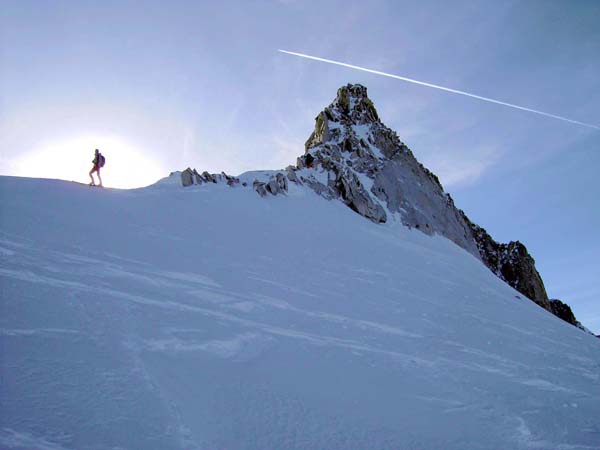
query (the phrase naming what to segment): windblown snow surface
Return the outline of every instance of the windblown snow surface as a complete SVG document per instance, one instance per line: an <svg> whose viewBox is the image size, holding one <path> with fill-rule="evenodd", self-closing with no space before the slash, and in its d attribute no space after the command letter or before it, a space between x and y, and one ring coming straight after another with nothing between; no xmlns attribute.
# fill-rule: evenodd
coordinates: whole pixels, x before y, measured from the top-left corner
<svg viewBox="0 0 600 450"><path fill-rule="evenodd" d="M443 237L429 237L396 223L375 225L338 202L328 201L293 183L287 196L261 198L250 188L204 185L185 189L168 183L138 190L101 190L63 181L2 177L0 181L1 378L0 393L0 448L56 450L83 449L600 449L600 341L537 307L493 275L481 262Z"/></svg>

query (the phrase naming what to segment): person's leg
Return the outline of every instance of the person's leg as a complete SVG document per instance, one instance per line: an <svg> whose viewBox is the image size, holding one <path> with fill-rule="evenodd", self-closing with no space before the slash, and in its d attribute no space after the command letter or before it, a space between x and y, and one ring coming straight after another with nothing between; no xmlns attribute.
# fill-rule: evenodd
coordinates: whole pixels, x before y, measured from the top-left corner
<svg viewBox="0 0 600 450"><path fill-rule="evenodd" d="M95 183L94 179L92 175L95 170L94 166L90 171L89 174L91 181L90 185L95 185Z"/></svg>
<svg viewBox="0 0 600 450"><path fill-rule="evenodd" d="M104 186L102 184L102 180L100 174L100 168L98 168L97 171L97 176L99 180L99 185L100 187Z"/></svg>

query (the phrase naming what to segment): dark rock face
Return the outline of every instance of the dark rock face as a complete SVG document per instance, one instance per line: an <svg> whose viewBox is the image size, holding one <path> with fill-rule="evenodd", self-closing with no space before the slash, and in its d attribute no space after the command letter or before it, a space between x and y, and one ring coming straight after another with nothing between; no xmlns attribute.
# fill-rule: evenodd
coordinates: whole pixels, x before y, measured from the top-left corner
<svg viewBox="0 0 600 450"><path fill-rule="evenodd" d="M543 281L535 267L535 262L523 244L518 241L505 244L498 243L488 234L486 230L471 222L461 211L470 227L478 247L480 256L485 265L498 276L521 293L529 298L548 311L552 312Z"/></svg>
<svg viewBox="0 0 600 450"><path fill-rule="evenodd" d="M551 310L553 314L565 321L573 325L583 329L581 322L577 321L570 307L558 299L550 299L550 304Z"/></svg>
<svg viewBox="0 0 600 450"><path fill-rule="evenodd" d="M507 244L500 244L499 249L499 261L497 269L502 277L507 283L542 307L552 312L544 285L541 277L535 267L535 262L528 252L525 246L518 241L514 242L511 241ZM490 269L495 270L491 266Z"/></svg>
<svg viewBox="0 0 600 450"><path fill-rule="evenodd" d="M335 100L316 117L315 129L305 143L305 154L297 159L297 168L287 168L288 178L295 182L307 185L320 195L330 199L340 199L356 212L377 223L385 222L390 214L399 215L403 224L429 234L441 234L477 257L496 275L543 308L574 325L578 324L568 306L561 302L553 304L548 298L543 281L535 267L535 262L523 244L517 241L506 244L498 243L482 228L471 222L463 211L456 208L450 195L445 193L438 178L415 159L410 149L398 138L397 134L381 122L364 86L348 84L339 89Z"/></svg>

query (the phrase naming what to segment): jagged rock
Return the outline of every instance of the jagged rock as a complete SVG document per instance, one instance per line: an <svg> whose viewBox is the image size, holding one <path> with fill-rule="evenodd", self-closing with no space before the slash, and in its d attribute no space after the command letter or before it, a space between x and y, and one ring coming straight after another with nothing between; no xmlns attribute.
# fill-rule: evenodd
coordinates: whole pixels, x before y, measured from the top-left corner
<svg viewBox="0 0 600 450"><path fill-rule="evenodd" d="M194 178L195 180L195 184L201 185L204 181L201 176L197 171L195 168L193 171Z"/></svg>
<svg viewBox="0 0 600 450"><path fill-rule="evenodd" d="M264 182L259 180L254 180L253 184L253 188L261 197L265 197L269 193L273 195L285 194L288 190L288 178L282 173L278 173L274 176L271 176L268 182Z"/></svg>
<svg viewBox="0 0 600 450"><path fill-rule="evenodd" d="M185 188L186 187L194 184L194 181L193 177L194 175L192 170L188 166L188 168L181 172L181 178L182 184Z"/></svg>
<svg viewBox="0 0 600 450"><path fill-rule="evenodd" d="M339 192L331 185L331 181L329 178L329 174L327 174L328 177L327 184L325 184L311 176L307 178L301 175L301 182L305 184L318 194L327 199L330 200L339 198L340 196Z"/></svg>
<svg viewBox="0 0 600 450"><path fill-rule="evenodd" d="M550 303L551 311L554 315L571 324L578 327L583 329L583 327L579 321L575 317L570 307L558 299L552 299L548 302Z"/></svg>
<svg viewBox="0 0 600 450"><path fill-rule="evenodd" d="M305 149L307 150L317 145L321 144L325 142L329 139L328 118L324 111L317 116L315 120L316 122L315 129L308 139L305 144Z"/></svg>
<svg viewBox="0 0 600 450"><path fill-rule="evenodd" d="M258 180L254 180L253 184L253 188L261 197L265 197L267 194L266 183L262 182Z"/></svg>
<svg viewBox="0 0 600 450"><path fill-rule="evenodd" d="M535 262L523 244L517 241L506 244L501 244L497 242L481 227L469 221L465 216L467 221L472 229L479 249L482 261L496 274L514 288L542 307L563 320L581 329L586 330L575 317L569 305L557 299L549 300L543 281L535 267ZM464 211L459 212L464 215Z"/></svg>
<svg viewBox="0 0 600 450"><path fill-rule="evenodd" d="M339 191L342 198L347 205L355 211L377 223L385 222L387 218L385 211L382 206L374 201L371 196L367 193L356 174L348 169L341 175L337 178L335 187Z"/></svg>
<svg viewBox="0 0 600 450"><path fill-rule="evenodd" d="M506 244L501 244L497 242L488 234L486 230L473 223L461 212L471 229L482 260L493 272L510 285L548 311L553 312L541 277L535 267L535 262L523 244L517 241Z"/></svg>
<svg viewBox="0 0 600 450"><path fill-rule="evenodd" d="M337 106L345 118L349 119L354 124L367 124L379 122L379 117L375 108L372 102L368 97L366 87L359 84L349 84L338 89L337 98Z"/></svg>
<svg viewBox="0 0 600 450"><path fill-rule="evenodd" d="M224 178L228 186L232 187L240 183L240 182L239 178L232 176L228 175L224 172L222 172L221 175L222 178Z"/></svg>
<svg viewBox="0 0 600 450"><path fill-rule="evenodd" d="M406 145L402 143L396 133L389 129L382 127L378 127L373 131L372 140L372 144L382 151L385 157L392 160L398 152L410 153L410 151Z"/></svg>
<svg viewBox="0 0 600 450"><path fill-rule="evenodd" d="M220 174L209 174L206 170L201 174L195 169L188 168L181 172L181 177L182 185L185 187L196 184L196 185L200 185L204 183L211 183L226 182L230 187L239 184L239 178L228 175L224 172Z"/></svg>
<svg viewBox="0 0 600 450"><path fill-rule="evenodd" d="M273 179L272 177L267 186L267 189L274 195L287 193L288 189L288 184L287 177L281 173L277 173Z"/></svg>
<svg viewBox="0 0 600 450"><path fill-rule="evenodd" d="M540 276L535 267L535 261L528 252L525 246L518 241L505 244L500 244L499 251L499 256L498 269L503 279L517 290L547 310L552 312L544 284Z"/></svg>
<svg viewBox="0 0 600 450"><path fill-rule="evenodd" d="M293 182L296 183L300 183L300 182L296 174L296 168L292 166L288 166L285 170L286 170L286 174L288 179Z"/></svg>
<svg viewBox="0 0 600 450"><path fill-rule="evenodd" d="M205 170L202 174L203 179L207 182L217 183L217 177L212 175L206 171Z"/></svg>

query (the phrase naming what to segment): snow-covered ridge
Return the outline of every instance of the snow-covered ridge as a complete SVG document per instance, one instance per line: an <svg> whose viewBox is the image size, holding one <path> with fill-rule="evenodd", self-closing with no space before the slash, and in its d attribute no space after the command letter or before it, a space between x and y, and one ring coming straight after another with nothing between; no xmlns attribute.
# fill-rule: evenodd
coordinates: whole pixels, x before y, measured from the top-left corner
<svg viewBox="0 0 600 450"><path fill-rule="evenodd" d="M257 177L266 182L274 173L240 175L240 184L230 188L224 181L186 188L158 187L133 190L101 190L62 181L0 177L0 308L1 386L0 449L216 449L247 450L278 449L478 449L597 449L600 432L600 344L597 340L547 313L495 276L475 257L439 234L429 236L393 221L378 225L352 212L342 202L326 200L305 185L289 182L287 194L260 198L249 183Z"/></svg>

